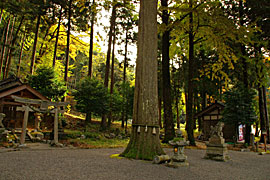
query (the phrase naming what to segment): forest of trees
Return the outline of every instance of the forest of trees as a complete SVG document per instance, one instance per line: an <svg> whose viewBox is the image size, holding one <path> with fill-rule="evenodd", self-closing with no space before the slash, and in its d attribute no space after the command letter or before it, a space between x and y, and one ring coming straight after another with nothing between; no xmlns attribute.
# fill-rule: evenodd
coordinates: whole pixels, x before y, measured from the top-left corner
<svg viewBox="0 0 270 180"><path fill-rule="evenodd" d="M133 127L135 132L139 124L146 128L149 122L149 132L158 127L164 128L165 135L163 141L167 142L175 137L175 125L179 128L181 113L186 114L186 130L190 144L195 146L194 129L201 124L193 116L216 100L227 103L232 107L242 104L244 116L238 119L230 109L235 108L225 108L224 121L231 123L241 123L246 125L245 142L250 143L251 124L262 130L267 130L269 135L268 103L269 99L269 72L270 4L269 0L207 0L149 0L145 1L127 0L1 0L0 5L0 80L13 76L17 76L35 86L41 90L43 86L34 84L40 82L36 76L43 73L44 78L51 79L52 84L56 84L51 89L58 89L59 95L51 94L46 95L53 100L60 100L64 97L77 99L77 110L86 114L86 122L91 123L92 114L101 117L101 129L109 128L112 120L121 120L123 128L127 120L133 117L135 123ZM132 59L131 51L136 51L133 47L137 42L138 48L138 55L136 67L136 73L131 63ZM155 149L157 154L161 155L162 151L158 145L146 147L150 149ZM239 102L232 101L231 95L247 98L239 98ZM136 158L147 159L151 153L144 157L135 153ZM107 13L109 23L108 27L103 21ZM135 152L126 150L127 156L133 156ZM100 30L107 33L106 37L101 37ZM92 103L101 107L89 108ZM145 93L141 93L142 89L152 89ZM137 146L132 139L129 146ZM150 112L143 112L145 107ZM106 42L106 46L102 46L102 42ZM157 139L149 139L152 143ZM90 97L100 97L100 100ZM135 106L133 111L133 96ZM141 12L139 21L139 7ZM136 88L134 81L136 77ZM84 41L90 39L88 43Z"/></svg>

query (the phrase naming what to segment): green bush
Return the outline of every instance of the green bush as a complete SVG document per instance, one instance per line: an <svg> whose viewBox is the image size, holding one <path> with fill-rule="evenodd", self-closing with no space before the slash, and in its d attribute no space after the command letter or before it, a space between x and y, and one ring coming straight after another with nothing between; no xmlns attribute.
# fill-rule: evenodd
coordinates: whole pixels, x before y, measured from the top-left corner
<svg viewBox="0 0 270 180"><path fill-rule="evenodd" d="M89 76L81 81L77 87L77 88L73 93L74 98L77 102L76 107L77 110L83 113L91 112L95 115L100 116L109 112L109 96L107 88L104 87L102 83L95 79L91 79Z"/></svg>

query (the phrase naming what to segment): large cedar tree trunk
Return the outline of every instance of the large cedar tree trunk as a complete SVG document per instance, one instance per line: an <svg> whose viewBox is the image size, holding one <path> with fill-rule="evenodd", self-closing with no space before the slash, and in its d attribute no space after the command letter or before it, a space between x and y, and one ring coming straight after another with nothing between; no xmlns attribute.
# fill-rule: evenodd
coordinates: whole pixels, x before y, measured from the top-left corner
<svg viewBox="0 0 270 180"><path fill-rule="evenodd" d="M134 106L133 113L132 132L131 137L128 145L122 155L126 157L138 159L152 160L154 156L164 154L164 151L162 150L159 138L158 109L158 98L157 65L157 0L146 0L140 1L139 25L138 48L138 56L136 64L135 95L134 93Z"/></svg>
<svg viewBox="0 0 270 180"><path fill-rule="evenodd" d="M188 75L188 89L187 100L186 127L188 137L188 141L189 139L191 145L195 145L195 141L193 132L194 128L193 111L193 90L194 86L193 79L193 75L194 57L194 43L193 24L193 14L191 11L189 18L190 25L189 36L189 50ZM191 0L189 2L189 7L192 8L193 6L193 1Z"/></svg>
<svg viewBox="0 0 270 180"><path fill-rule="evenodd" d="M175 137L174 125L172 111L171 92L170 71L170 59L169 55L170 39L170 31L166 31L163 33L162 40L162 71L163 93L163 97L164 117L164 122L165 136L163 142L167 142ZM168 10L166 9L162 11L162 18L163 24L168 25L169 17ZM166 0L161 0L161 3L164 8L168 8L168 1Z"/></svg>

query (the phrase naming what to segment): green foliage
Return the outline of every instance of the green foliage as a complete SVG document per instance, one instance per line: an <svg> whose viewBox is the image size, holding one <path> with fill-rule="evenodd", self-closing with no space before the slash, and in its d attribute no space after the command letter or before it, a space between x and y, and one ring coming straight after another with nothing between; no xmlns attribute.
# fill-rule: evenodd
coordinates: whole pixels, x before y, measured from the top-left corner
<svg viewBox="0 0 270 180"><path fill-rule="evenodd" d="M254 90L252 89L247 89L242 86L244 85L238 85L225 93L224 97L226 102L225 107L223 113L223 119L222 119L225 123L232 124L247 124L251 125L256 119L256 115L254 107L255 103L255 99L254 99L256 94Z"/></svg>
<svg viewBox="0 0 270 180"><path fill-rule="evenodd" d="M56 74L53 68L45 66L40 66L36 71L35 75L30 75L32 76L28 77L28 82L30 86L37 90L42 94L48 98L56 101L60 100L65 94L67 90L65 84L64 86L64 82L59 81Z"/></svg>
<svg viewBox="0 0 270 180"><path fill-rule="evenodd" d="M130 86L129 83L123 83L121 86L121 92L123 99L123 106L122 111L129 117L127 118L132 118L133 112L133 105L134 95L134 91L135 87L134 86Z"/></svg>
<svg viewBox="0 0 270 180"><path fill-rule="evenodd" d="M81 81L77 87L77 90L74 91L73 94L74 97L77 102L76 106L77 110L84 113L91 112L96 115L100 116L103 114L107 114L109 111L109 95L107 90L99 80L93 79L89 78L91 77L87 77Z"/></svg>

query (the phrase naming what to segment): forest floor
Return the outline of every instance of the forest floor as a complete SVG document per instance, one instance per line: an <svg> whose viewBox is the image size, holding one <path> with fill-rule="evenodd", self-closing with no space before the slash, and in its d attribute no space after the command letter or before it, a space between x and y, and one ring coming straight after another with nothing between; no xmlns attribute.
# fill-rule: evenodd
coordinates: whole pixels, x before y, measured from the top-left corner
<svg viewBox="0 0 270 180"><path fill-rule="evenodd" d="M206 150L190 149L186 149L185 153L188 157L189 167L169 168L162 164L158 165L154 164L150 161L132 160L124 158L120 158L115 155L123 152L124 148L96 149L81 149L68 147L64 148L54 148L43 145L39 146L29 144L27 148L15 151L7 151L8 148L4 149L0 149L0 180L18 180L25 179L29 180L34 179L39 180L43 179L50 180L60 179L71 180L91 179L100 180L119 180L126 179L137 180L147 179L151 180L182 179L243 179L247 180L252 179L268 180L270 176L270 154L260 155L253 152L229 151L230 160L226 162L221 162L203 159ZM172 148L164 148L167 154L172 155Z"/></svg>

